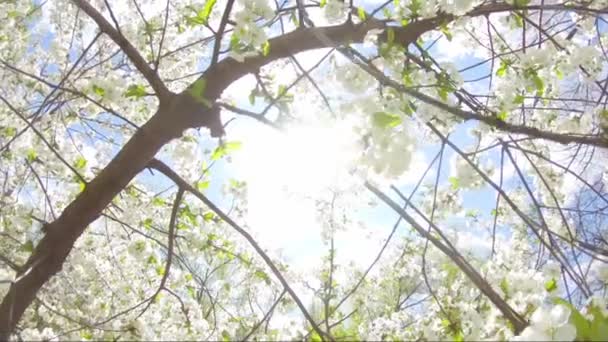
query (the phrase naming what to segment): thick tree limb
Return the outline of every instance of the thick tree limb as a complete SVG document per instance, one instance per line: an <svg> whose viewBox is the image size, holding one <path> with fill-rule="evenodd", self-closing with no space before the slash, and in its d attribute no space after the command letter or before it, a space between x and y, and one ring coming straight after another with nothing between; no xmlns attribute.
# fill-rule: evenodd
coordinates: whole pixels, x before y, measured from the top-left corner
<svg viewBox="0 0 608 342"><path fill-rule="evenodd" d="M139 130L135 134L112 161L97 175L62 213L56 220L45 226L46 234L36 247L28 260L17 275L7 294L0 305L0 340L7 340L25 310L34 299L39 289L54 275L60 271L77 238L83 233L87 226L97 218L103 210L112 200L146 164L163 145L172 139L173 135L167 133L161 116L157 114Z"/></svg>

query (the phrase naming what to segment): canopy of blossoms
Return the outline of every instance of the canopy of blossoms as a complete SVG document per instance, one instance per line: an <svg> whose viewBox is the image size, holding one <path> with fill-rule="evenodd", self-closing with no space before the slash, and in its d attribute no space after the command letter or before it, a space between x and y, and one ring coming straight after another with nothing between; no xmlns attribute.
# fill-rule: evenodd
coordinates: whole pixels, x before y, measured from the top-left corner
<svg viewBox="0 0 608 342"><path fill-rule="evenodd" d="M608 340L608 1L505 0L0 0L0 340L533 340Z"/></svg>

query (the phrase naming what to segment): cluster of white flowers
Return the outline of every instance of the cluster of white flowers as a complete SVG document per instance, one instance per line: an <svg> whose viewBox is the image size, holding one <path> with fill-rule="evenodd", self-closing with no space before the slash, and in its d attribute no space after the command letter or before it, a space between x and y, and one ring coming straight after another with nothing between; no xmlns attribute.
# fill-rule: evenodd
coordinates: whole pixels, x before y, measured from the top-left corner
<svg viewBox="0 0 608 342"><path fill-rule="evenodd" d="M343 86L345 90L354 94L357 95L364 93L377 83L374 78L370 75L364 70L355 65L349 63L337 67L335 74L336 81L337 81Z"/></svg>
<svg viewBox="0 0 608 342"><path fill-rule="evenodd" d="M573 341L576 336L576 328L569 321L571 310L563 305L544 305L536 309L537 310L531 315L530 324L520 335L513 338L512 341Z"/></svg>
<svg viewBox="0 0 608 342"><path fill-rule="evenodd" d="M247 57L257 55L260 51L261 47L266 42L268 38L264 28L257 21L260 17L265 20L271 20L275 12L271 9L266 0L255 0L251 1L245 0L239 0L240 9L236 11L234 17L236 24L233 34L233 39L236 38L238 42L237 46L233 46L231 50L231 56L237 60L242 61Z"/></svg>
<svg viewBox="0 0 608 342"><path fill-rule="evenodd" d="M348 12L348 5L345 1L339 0L327 0L324 7L324 13L326 20L330 23L334 23L339 22L345 20Z"/></svg>
<svg viewBox="0 0 608 342"><path fill-rule="evenodd" d="M403 18L409 18L415 15L425 18L432 17L436 15L438 11L440 11L458 16L464 15L483 1L478 0L429 0L425 1L413 0L402 0L398 2L397 15Z"/></svg>
<svg viewBox="0 0 608 342"><path fill-rule="evenodd" d="M463 158L458 155L454 155L451 165L451 173L455 187L469 188L473 188L478 187L483 183L483 179L479 175L477 171ZM477 165L476 160L471 161ZM490 172L490 170L486 170L486 174ZM481 168L480 164L477 166Z"/></svg>
<svg viewBox="0 0 608 342"><path fill-rule="evenodd" d="M465 14L471 10L478 5L483 2L479 0L441 0L438 1L440 9L444 12L453 14L457 16L460 16Z"/></svg>
<svg viewBox="0 0 608 342"><path fill-rule="evenodd" d="M602 56L601 52L595 46L582 46L574 44L568 47L570 51L567 61L563 66L565 75L577 71L578 67L583 67L589 75L584 76L586 80L592 81L597 77L602 70L603 63L601 58ZM580 75L584 75L582 72Z"/></svg>
<svg viewBox="0 0 608 342"><path fill-rule="evenodd" d="M392 130L388 131L382 128L374 127L368 132L370 145L363 155L362 160L363 165L369 165L376 173L388 178L397 178L405 172L409 168L415 148L415 140L405 129L401 130Z"/></svg>
<svg viewBox="0 0 608 342"><path fill-rule="evenodd" d="M595 277L596 279L605 284L608 284L608 264L605 263L600 261L597 261L592 264L592 273Z"/></svg>

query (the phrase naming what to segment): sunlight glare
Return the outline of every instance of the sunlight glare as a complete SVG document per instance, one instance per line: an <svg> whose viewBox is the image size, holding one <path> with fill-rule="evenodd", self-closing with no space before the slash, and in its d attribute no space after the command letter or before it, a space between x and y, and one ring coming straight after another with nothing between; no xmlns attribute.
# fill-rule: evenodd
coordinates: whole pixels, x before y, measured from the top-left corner
<svg viewBox="0 0 608 342"><path fill-rule="evenodd" d="M305 243L310 253L312 248L320 246L320 234L321 226L317 220L315 199L323 195L328 188L344 187L354 180L350 173L356 164L356 159L361 150L357 137L351 126L342 122L341 126L326 124L306 124L287 127L283 133L266 127L257 127L248 131L243 141L243 148L235 157L234 161L241 178L247 182L248 224L258 233L262 235L266 246L280 249L288 253L284 257L298 259L302 256L293 254Z"/></svg>

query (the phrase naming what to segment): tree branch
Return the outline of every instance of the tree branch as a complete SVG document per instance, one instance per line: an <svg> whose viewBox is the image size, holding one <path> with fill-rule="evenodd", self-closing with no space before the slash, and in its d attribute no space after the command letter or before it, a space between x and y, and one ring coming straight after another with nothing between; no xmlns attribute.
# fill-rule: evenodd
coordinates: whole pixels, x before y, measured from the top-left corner
<svg viewBox="0 0 608 342"><path fill-rule="evenodd" d="M424 237L453 261L460 269L476 286L501 312L514 326L517 335L527 326L527 322L503 300L482 277L457 251L450 248L437 238L425 230L416 220L385 194L367 181L365 186L413 227L420 235ZM433 223L427 219L425 215L418 210L405 196L399 196L414 209L416 213L425 219L429 225L439 232L439 228Z"/></svg>
<svg viewBox="0 0 608 342"><path fill-rule="evenodd" d="M146 79L155 91L157 96L161 99L169 96L170 92L155 71L150 66L135 47L127 40L121 32L116 29L105 19L101 13L97 10L86 0L72 0L72 2L92 19L96 22L100 30L108 35L121 49L127 56L138 70Z"/></svg>
<svg viewBox="0 0 608 342"><path fill-rule="evenodd" d="M278 279L284 288L290 295L314 330L321 336L326 336L333 340L333 339L328 333L323 331L317 324L295 292L291 287L278 268L262 248L248 232L241 227L203 194L192 186L171 169L171 168L158 159L152 159L147 166L160 172L170 179L181 188L191 193L200 200L248 241L255 250L262 258Z"/></svg>

